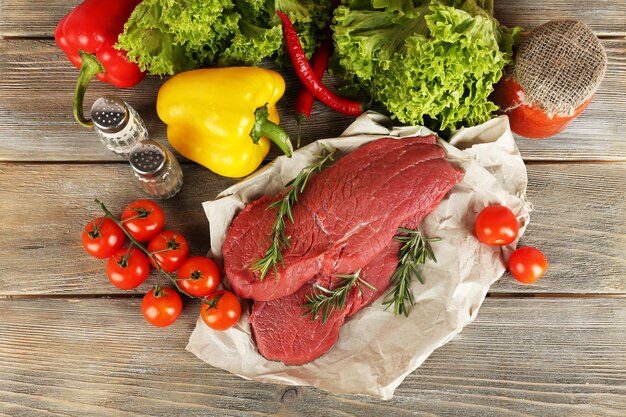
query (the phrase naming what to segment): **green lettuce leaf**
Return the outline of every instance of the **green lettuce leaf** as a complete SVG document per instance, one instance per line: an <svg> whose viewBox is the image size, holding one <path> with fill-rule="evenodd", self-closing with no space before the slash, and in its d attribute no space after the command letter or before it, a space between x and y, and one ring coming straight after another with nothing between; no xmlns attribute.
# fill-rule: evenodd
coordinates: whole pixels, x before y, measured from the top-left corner
<svg viewBox="0 0 626 417"><path fill-rule="evenodd" d="M240 20L240 30L230 42L230 44L220 55L218 66L243 65L255 65L263 58L271 56L282 46L283 38L281 26L277 26L267 29L257 26L244 20Z"/></svg>
<svg viewBox="0 0 626 417"><path fill-rule="evenodd" d="M306 0L145 0L137 6L125 26L124 32L118 37L117 47L127 51L128 59L138 63L141 69L155 75L170 75L190 69L215 66L255 65L265 58L272 58L284 62L282 27L274 10L283 10L290 16L305 48L306 53L310 56L322 37L322 29L330 17L331 0L314 1Z"/></svg>
<svg viewBox="0 0 626 417"><path fill-rule="evenodd" d="M348 73L356 76L359 81L367 82L376 74L381 66L387 66L387 63L396 53L405 48L405 41L408 36L418 33L426 33L427 29L423 15L429 10L425 7L414 9L415 18L400 16L383 11L365 10L352 10L347 7L341 6L335 10L334 18L336 23L333 36L336 49L342 66Z"/></svg>
<svg viewBox="0 0 626 417"><path fill-rule="evenodd" d="M497 108L488 99L495 83L501 78L504 67L512 60L512 48L521 29L509 30L501 26L482 5L489 7L488 0L449 1L457 7L445 5L438 1L416 2L412 13L405 12L407 2L373 1L371 9L352 10L348 7L340 7L335 12L334 40L339 63L356 84L369 89L374 99L382 103L396 120L410 124L427 124L436 130L445 131L486 122ZM373 10L376 4L386 9Z"/></svg>

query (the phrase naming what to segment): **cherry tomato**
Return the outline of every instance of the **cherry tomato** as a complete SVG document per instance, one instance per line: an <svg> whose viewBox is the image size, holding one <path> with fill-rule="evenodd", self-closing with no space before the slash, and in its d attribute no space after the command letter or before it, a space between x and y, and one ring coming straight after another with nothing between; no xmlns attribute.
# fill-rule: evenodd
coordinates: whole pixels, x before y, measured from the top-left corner
<svg viewBox="0 0 626 417"><path fill-rule="evenodd" d="M115 286L122 289L132 289L137 287L144 282L148 278L150 271L150 265L147 256L142 252L134 248L122 248L109 259L106 266L106 273L111 283Z"/></svg>
<svg viewBox="0 0 626 417"><path fill-rule="evenodd" d="M219 269L213 260L202 256L194 256L185 261L178 272L179 285L183 291L192 296L200 297L204 297L213 293L217 287L220 281Z"/></svg>
<svg viewBox="0 0 626 417"><path fill-rule="evenodd" d="M123 210L121 218L125 228L138 242L145 242L150 240L163 230L165 220L163 211L158 204L150 200L138 200L131 203Z"/></svg>
<svg viewBox="0 0 626 417"><path fill-rule="evenodd" d="M168 230L160 233L151 240L148 245L148 251L152 253L154 257L163 270L167 272L173 272L179 269L188 256L189 252L188 244L185 238L180 234L174 231ZM156 268L157 266L150 259L150 263Z"/></svg>
<svg viewBox="0 0 626 417"><path fill-rule="evenodd" d="M514 251L511 255L508 263L509 269L514 278L519 281L526 284L531 284L538 280L546 272L548 265L547 259L541 251L532 247L523 247Z"/></svg>
<svg viewBox="0 0 626 417"><path fill-rule="evenodd" d="M155 293L154 289L149 291L144 297L142 301L142 312L145 319L151 324L157 327L163 327L168 326L175 322L180 315L182 310L182 300L178 293L173 288L160 288Z"/></svg>
<svg viewBox="0 0 626 417"><path fill-rule="evenodd" d="M481 242L492 246L507 245L513 242L517 237L519 232L519 228L517 219L511 210L505 206L497 205L485 207L479 214L475 223L475 232L477 237Z"/></svg>
<svg viewBox="0 0 626 417"><path fill-rule="evenodd" d="M82 233L82 243L84 248L90 255L101 259L110 257L118 251L123 246L126 236L123 230L110 218L101 217L93 220L84 227Z"/></svg>
<svg viewBox="0 0 626 417"><path fill-rule="evenodd" d="M206 325L215 330L223 331L235 325L239 320L241 313L241 305L237 297L230 291L223 290L217 292L209 299L207 299L201 308L201 315L202 319Z"/></svg>
<svg viewBox="0 0 626 417"><path fill-rule="evenodd" d="M591 97L574 110L574 114L566 116L553 115L553 116L548 115L546 111L534 105L525 104L526 94L521 86L511 77L503 77L497 85L493 95L493 101L502 109L508 117L510 126L512 131L522 136L530 138L546 138L557 134L566 128L568 124L580 114L588 105L591 101Z"/></svg>

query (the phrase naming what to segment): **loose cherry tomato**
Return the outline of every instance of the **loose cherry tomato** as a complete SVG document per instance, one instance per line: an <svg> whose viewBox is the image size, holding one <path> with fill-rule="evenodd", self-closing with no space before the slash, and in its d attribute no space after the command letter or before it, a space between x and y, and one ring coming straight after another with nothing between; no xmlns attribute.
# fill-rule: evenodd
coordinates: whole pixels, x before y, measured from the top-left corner
<svg viewBox="0 0 626 417"><path fill-rule="evenodd" d="M517 237L519 232L519 228L517 219L511 210L505 206L497 205L485 207L479 214L475 223L475 232L477 237L481 242L492 246L503 245L507 245L513 242Z"/></svg>
<svg viewBox="0 0 626 417"><path fill-rule="evenodd" d="M134 238L140 242L145 242L150 240L163 230L165 220L163 211L158 204L150 200L138 200L131 203L123 210L121 218L125 228Z"/></svg>
<svg viewBox="0 0 626 417"><path fill-rule="evenodd" d="M217 287L220 281L219 269L213 260L202 256L194 256L185 261L178 272L179 285L183 291L192 296L200 297L204 297L213 293Z"/></svg>
<svg viewBox="0 0 626 417"><path fill-rule="evenodd" d="M132 289L137 287L144 282L148 278L150 271L150 265L147 256L142 252L134 248L122 248L109 259L106 266L106 273L111 283L115 286L121 289Z"/></svg>
<svg viewBox="0 0 626 417"><path fill-rule="evenodd" d="M235 325L239 320L241 313L241 305L237 297L230 291L223 290L217 292L209 299L207 299L201 308L201 315L202 319L206 325L215 330L223 331Z"/></svg>
<svg viewBox="0 0 626 417"><path fill-rule="evenodd" d="M523 247L514 251L509 258L508 266L511 273L515 279L525 284L531 284L538 280L546 272L548 265L547 259L541 251L532 247Z"/></svg>
<svg viewBox="0 0 626 417"><path fill-rule="evenodd" d="M185 238L180 234L174 231L168 230L160 233L151 240L148 245L148 251L152 252L153 256L161 267L167 272L173 272L179 269L188 256L189 252L188 244ZM151 259L150 262L155 268L157 267Z"/></svg>
<svg viewBox="0 0 626 417"><path fill-rule="evenodd" d="M142 301L142 312L145 319L151 324L157 327L163 327L168 326L175 322L180 315L182 310L182 300L178 293L173 288L161 288L150 290L144 297Z"/></svg>
<svg viewBox="0 0 626 417"><path fill-rule="evenodd" d="M126 236L124 232L111 218L101 217L93 220L84 227L82 233L82 243L84 248L90 255L101 259L110 257L118 251L123 246Z"/></svg>

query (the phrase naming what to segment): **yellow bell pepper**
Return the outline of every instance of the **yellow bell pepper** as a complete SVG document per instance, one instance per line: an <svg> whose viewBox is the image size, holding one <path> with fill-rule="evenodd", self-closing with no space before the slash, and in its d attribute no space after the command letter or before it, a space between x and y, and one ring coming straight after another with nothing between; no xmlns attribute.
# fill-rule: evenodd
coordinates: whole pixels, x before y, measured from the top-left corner
<svg viewBox="0 0 626 417"><path fill-rule="evenodd" d="M256 171L271 147L268 138L275 142L287 156L291 156L292 146L288 135L278 126L279 117L275 104L285 92L284 79L275 71L253 67L231 67L194 70L180 73L168 80L159 90L157 100L157 113L161 120L168 125L167 134L170 143L179 153L221 175L231 177L241 177Z"/></svg>

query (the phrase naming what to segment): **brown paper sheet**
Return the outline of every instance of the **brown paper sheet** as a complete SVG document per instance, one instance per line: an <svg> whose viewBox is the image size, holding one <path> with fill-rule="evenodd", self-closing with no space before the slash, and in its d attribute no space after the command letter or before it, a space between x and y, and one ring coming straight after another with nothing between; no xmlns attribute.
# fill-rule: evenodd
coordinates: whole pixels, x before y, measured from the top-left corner
<svg viewBox="0 0 626 417"><path fill-rule="evenodd" d="M520 223L520 236L525 230L532 207L526 198L527 175L525 166L513 139L506 117L500 117L484 124L457 132L449 143L439 141L447 153L447 159L465 171L465 177L421 224L420 229L426 236L442 238L432 244L438 263L429 262L420 268L426 284L414 281L412 288L416 302L409 317L395 316L384 310L381 298L347 320L342 328L338 341L330 351L311 363L301 366L290 366L264 359L256 350L245 314L235 327L223 332L212 331L199 319L186 348L207 363L248 379L273 383L313 386L334 393L364 394L390 399L398 385L436 349L449 341L475 318L491 284L501 277L506 268L505 261L518 242L504 248L484 246L472 235L474 220L479 211L487 205L502 204L512 209ZM338 138L320 140L297 151L292 158L280 157L257 173L221 193L215 201L207 201L203 206L210 223L211 255L219 259L226 230L234 217L246 204L263 195L276 193L304 167L312 163L320 152L322 143L348 153L364 144L382 137L401 137L431 134L425 127L390 127L391 121L380 114L369 112L361 116Z"/></svg>

